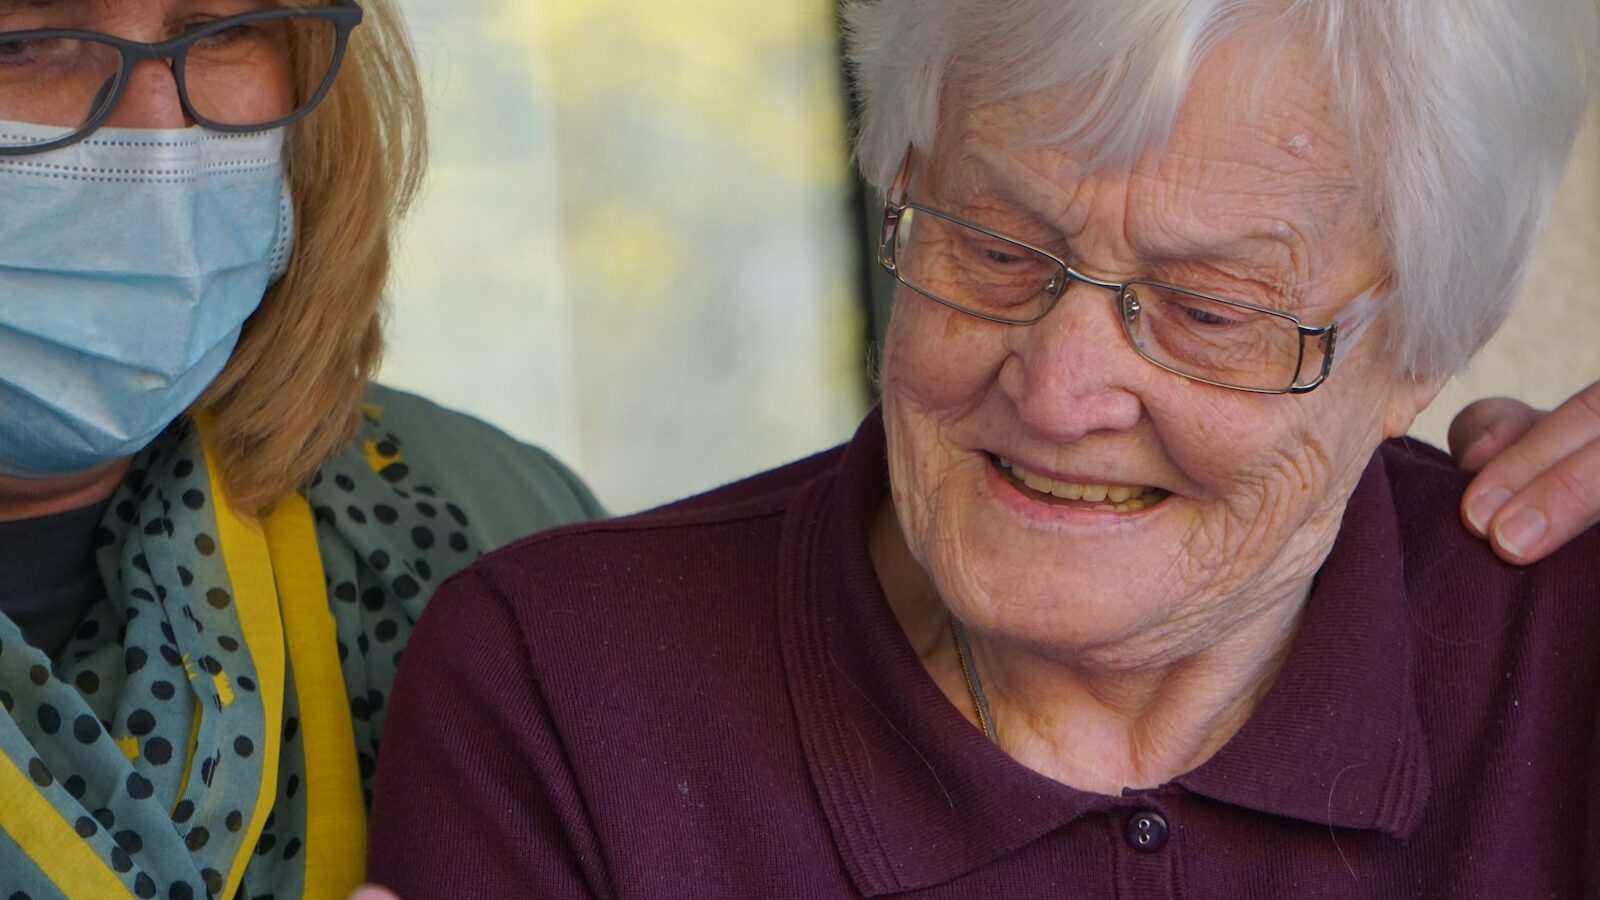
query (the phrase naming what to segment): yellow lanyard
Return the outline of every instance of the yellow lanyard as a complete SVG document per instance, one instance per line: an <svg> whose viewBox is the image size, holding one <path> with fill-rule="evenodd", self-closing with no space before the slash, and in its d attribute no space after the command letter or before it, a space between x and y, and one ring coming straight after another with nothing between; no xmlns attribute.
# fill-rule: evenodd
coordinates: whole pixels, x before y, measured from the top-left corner
<svg viewBox="0 0 1600 900"><path fill-rule="evenodd" d="M366 850L366 820L348 701L311 509L306 499L296 493L279 502L263 521L240 517L227 503L210 448L206 452L221 546L244 632L257 672L266 721L259 796L242 846L231 868L223 897L235 895L275 797L285 678L284 648L293 662L306 772L307 804L303 896L344 898L362 882Z"/></svg>
<svg viewBox="0 0 1600 900"><path fill-rule="evenodd" d="M335 622L329 607L322 565L309 503L297 493L280 502L263 520L240 515L227 503L215 457L206 449L219 540L243 634L254 665L264 718L263 745L253 759L260 765L258 793L243 840L230 868L223 897L236 894L276 796L287 664L293 662L306 770L307 810L304 867L304 897L346 898L363 880L366 843L366 818L345 684L338 654ZM30 774L10 758L0 755L0 827L63 893L70 897L131 897L125 883L37 788Z"/></svg>

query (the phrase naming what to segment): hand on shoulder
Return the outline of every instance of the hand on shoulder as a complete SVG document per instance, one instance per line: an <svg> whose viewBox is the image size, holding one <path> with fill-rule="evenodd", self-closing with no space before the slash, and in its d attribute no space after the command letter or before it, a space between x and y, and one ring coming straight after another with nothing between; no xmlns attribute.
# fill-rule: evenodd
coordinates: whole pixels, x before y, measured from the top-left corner
<svg viewBox="0 0 1600 900"><path fill-rule="evenodd" d="M1509 563L1524 565L1541 560L1600 521L1600 384L1599 380L1547 413L1510 398L1488 398L1469 405L1453 420L1449 433L1450 450L1462 468L1478 473L1462 497L1461 514L1469 529L1490 541L1497 555Z"/></svg>

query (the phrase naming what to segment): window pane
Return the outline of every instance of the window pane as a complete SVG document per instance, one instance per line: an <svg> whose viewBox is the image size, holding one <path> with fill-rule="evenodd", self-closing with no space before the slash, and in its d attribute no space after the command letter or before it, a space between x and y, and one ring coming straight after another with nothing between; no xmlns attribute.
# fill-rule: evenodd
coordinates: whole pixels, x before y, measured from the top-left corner
<svg viewBox="0 0 1600 900"><path fill-rule="evenodd" d="M432 182L401 249L386 380L471 412L554 451L578 470L614 510L625 511L684 495L803 455L847 438L865 408L864 323L856 282L863 242L852 214L842 79L832 0L541 0L401 0L423 53L434 135Z"/></svg>

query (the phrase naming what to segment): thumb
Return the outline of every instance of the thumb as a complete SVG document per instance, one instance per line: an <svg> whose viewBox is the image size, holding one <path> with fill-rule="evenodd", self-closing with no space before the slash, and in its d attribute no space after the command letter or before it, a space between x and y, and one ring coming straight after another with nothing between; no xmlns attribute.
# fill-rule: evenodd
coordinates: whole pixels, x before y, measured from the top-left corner
<svg viewBox="0 0 1600 900"><path fill-rule="evenodd" d="M1512 398L1498 397L1476 401L1464 408L1453 420L1447 433L1450 451L1460 466L1467 471L1476 472L1527 433L1544 416L1543 412Z"/></svg>

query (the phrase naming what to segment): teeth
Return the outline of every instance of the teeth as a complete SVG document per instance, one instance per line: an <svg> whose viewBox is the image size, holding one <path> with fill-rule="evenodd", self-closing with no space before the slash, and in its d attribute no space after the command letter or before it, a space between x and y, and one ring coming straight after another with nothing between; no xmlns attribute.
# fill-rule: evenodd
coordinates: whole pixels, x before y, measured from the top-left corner
<svg viewBox="0 0 1600 900"><path fill-rule="evenodd" d="M1095 504L1093 509L1103 511L1132 512L1145 509L1164 499L1168 493L1158 488L1138 486L1087 484L1059 481L1031 472L1002 457L998 459L1000 465L1033 490L1067 500L1080 500Z"/></svg>
<svg viewBox="0 0 1600 900"><path fill-rule="evenodd" d="M1016 472L1020 475L1027 486L1037 491L1045 493L1050 493L1055 483L1053 480L1035 474L1024 470L1017 469Z"/></svg>
<svg viewBox="0 0 1600 900"><path fill-rule="evenodd" d="M1076 500L1082 499L1084 486L1076 483L1062 482L1056 482L1051 490L1053 495L1063 499Z"/></svg>

